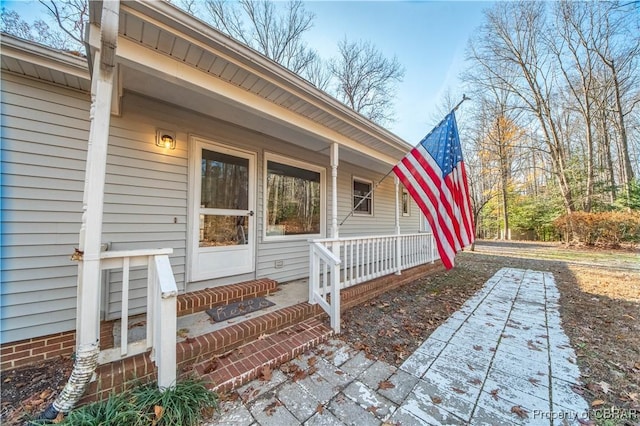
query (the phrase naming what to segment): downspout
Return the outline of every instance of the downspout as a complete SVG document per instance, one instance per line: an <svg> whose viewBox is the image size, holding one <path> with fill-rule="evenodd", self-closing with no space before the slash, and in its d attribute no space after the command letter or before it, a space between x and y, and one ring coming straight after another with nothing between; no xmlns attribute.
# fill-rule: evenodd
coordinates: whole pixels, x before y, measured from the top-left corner
<svg viewBox="0 0 640 426"><path fill-rule="evenodd" d="M79 252L77 310L76 341L76 356L73 370L67 383L54 402L40 415L39 420L53 420L61 413L68 413L85 393L98 362L99 346L100 281L101 274L100 261L104 192L114 70L119 18L119 0L104 0L102 7L100 38L101 43L100 50L95 53L92 74L92 101L90 113L90 130L88 144L83 202L83 214L79 237Z"/></svg>

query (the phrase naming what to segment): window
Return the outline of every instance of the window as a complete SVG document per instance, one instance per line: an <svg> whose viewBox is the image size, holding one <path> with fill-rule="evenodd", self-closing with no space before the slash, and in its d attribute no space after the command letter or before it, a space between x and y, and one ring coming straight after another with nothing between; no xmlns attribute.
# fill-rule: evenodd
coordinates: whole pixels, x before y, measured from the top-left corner
<svg viewBox="0 0 640 426"><path fill-rule="evenodd" d="M266 207L265 216L265 237L272 237L303 236L307 238L314 235L322 235L322 220L324 207L324 169L285 158L267 154L265 188Z"/></svg>
<svg viewBox="0 0 640 426"><path fill-rule="evenodd" d="M354 214L359 215L373 215L373 182L353 177L353 202Z"/></svg>
<svg viewBox="0 0 640 426"><path fill-rule="evenodd" d="M406 188L403 188L402 191L401 205L402 207L402 216L410 216L410 199L409 194Z"/></svg>

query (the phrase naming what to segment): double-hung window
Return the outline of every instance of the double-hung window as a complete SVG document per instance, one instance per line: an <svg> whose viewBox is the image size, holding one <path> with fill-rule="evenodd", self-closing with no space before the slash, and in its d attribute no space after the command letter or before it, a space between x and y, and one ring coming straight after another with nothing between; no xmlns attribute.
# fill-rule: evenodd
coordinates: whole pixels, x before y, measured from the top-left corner
<svg viewBox="0 0 640 426"><path fill-rule="evenodd" d="M364 179L353 177L353 207L355 215L373 215L373 182Z"/></svg>
<svg viewBox="0 0 640 426"><path fill-rule="evenodd" d="M401 200L402 204L402 216L409 216L411 215L410 206L410 197L408 192L406 188L402 188L402 196Z"/></svg>

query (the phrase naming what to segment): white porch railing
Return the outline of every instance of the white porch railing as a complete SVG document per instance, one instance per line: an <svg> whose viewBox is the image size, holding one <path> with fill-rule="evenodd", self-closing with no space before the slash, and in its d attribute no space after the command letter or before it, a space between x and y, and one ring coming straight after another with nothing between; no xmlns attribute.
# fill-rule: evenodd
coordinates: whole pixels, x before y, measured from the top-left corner
<svg viewBox="0 0 640 426"><path fill-rule="evenodd" d="M120 346L114 348L101 351L99 355L99 363L103 364L145 352L151 348L151 359L155 362L158 369L158 386L162 389L175 385L176 373L176 357L177 287L168 256L173 253L173 249L151 249L147 250L114 251L101 253L101 270L122 269L121 327ZM130 343L128 339L129 317L129 276L131 267L147 266L148 271L147 276L146 338Z"/></svg>
<svg viewBox="0 0 640 426"><path fill-rule="evenodd" d="M309 303L321 305L331 318L331 325L336 333L340 333L340 297L339 290L392 273L400 274L402 270L435 261L437 257L432 234L428 233L329 239L311 240L310 248Z"/></svg>

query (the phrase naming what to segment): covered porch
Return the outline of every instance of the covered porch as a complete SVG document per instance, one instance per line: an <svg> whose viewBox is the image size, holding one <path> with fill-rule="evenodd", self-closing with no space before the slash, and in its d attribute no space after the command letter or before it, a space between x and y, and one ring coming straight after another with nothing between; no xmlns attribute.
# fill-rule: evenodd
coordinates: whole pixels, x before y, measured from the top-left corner
<svg viewBox="0 0 640 426"><path fill-rule="evenodd" d="M430 234L424 233L417 207L412 217L398 182L387 181L374 196L377 181L409 150L409 144L350 110L289 71L164 2L91 2L88 41L92 78L92 106L79 253L77 335L77 351L98 358L101 381L91 386L97 396L126 383L131 368L139 378L157 374L159 387L168 387L190 367L202 375L217 372L206 359L218 358L243 344L253 344L264 335L289 337L283 330L307 333L308 340L264 362L279 362L340 329L341 291L354 301L369 297L353 286L376 282L381 290L413 278L437 257ZM306 277L305 300L275 311L196 336L179 337L178 317L193 309L201 310L256 294L270 294L269 278L299 286ZM314 186L308 227L301 231L272 211L270 176L283 176L293 185ZM116 318L121 331L110 348L100 344L100 323L106 318ZM345 227L338 226L359 196L367 206ZM144 312L142 339L131 341L128 331ZM229 367L229 381L217 381L219 386L250 378ZM209 197L213 188L223 187L231 195ZM325 313L330 317L331 331L319 321ZM232 170L233 180L218 173L218 169ZM227 294L218 301L206 295ZM259 367L252 363L250 369L254 375Z"/></svg>

